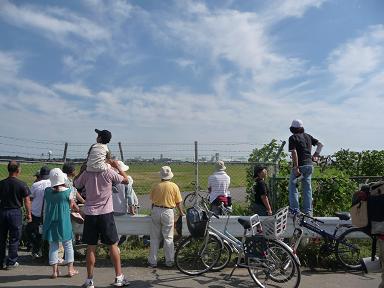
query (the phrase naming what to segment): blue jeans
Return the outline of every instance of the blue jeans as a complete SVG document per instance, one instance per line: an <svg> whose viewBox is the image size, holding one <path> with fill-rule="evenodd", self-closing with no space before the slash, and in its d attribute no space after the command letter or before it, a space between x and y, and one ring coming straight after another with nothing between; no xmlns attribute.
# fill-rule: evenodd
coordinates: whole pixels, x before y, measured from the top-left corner
<svg viewBox="0 0 384 288"><path fill-rule="evenodd" d="M303 212L308 214L312 214L312 194L311 179L313 171L313 165L304 165L299 167L300 173L301 171L302 176L301 180L303 189L303 203L302 201L303 208ZM296 185L298 180L295 175L293 169L291 172L289 184L289 205L292 210L296 211L300 211L299 204L299 195L298 190Z"/></svg>
<svg viewBox="0 0 384 288"><path fill-rule="evenodd" d="M64 250L65 256L65 263L70 263L74 262L74 252L72 243L72 239L65 241L62 242ZM51 265L58 264L58 258L59 242L54 241L56 242L50 242L49 249L49 264Z"/></svg>
<svg viewBox="0 0 384 288"><path fill-rule="evenodd" d="M22 225L22 212L20 208L14 209L8 209L0 210L0 265L2 266L5 258L6 248L6 244L9 232L8 247L8 258L5 265L12 265L16 263L18 258L18 252L19 242L21 237Z"/></svg>

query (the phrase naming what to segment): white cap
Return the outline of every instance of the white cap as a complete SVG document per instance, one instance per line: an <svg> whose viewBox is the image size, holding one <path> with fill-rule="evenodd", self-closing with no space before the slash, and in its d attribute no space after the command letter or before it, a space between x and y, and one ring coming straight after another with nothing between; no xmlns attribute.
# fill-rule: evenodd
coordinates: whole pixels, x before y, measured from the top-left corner
<svg viewBox="0 0 384 288"><path fill-rule="evenodd" d="M121 161L118 161L118 165L119 169L125 172L125 171L129 170L129 166L125 164Z"/></svg>
<svg viewBox="0 0 384 288"><path fill-rule="evenodd" d="M169 180L173 178L174 174L172 172L170 167L168 166L163 166L162 168L161 166L160 175L161 179L165 180Z"/></svg>
<svg viewBox="0 0 384 288"><path fill-rule="evenodd" d="M296 119L292 121L291 127L296 128L303 128L303 124L302 120L298 119Z"/></svg>
<svg viewBox="0 0 384 288"><path fill-rule="evenodd" d="M66 180L66 176L62 171L60 168L54 168L50 170L49 177L51 183L51 187L53 187L65 184Z"/></svg>
<svg viewBox="0 0 384 288"><path fill-rule="evenodd" d="M222 171L226 170L226 167L223 161L220 160L215 163L215 167L216 171Z"/></svg>

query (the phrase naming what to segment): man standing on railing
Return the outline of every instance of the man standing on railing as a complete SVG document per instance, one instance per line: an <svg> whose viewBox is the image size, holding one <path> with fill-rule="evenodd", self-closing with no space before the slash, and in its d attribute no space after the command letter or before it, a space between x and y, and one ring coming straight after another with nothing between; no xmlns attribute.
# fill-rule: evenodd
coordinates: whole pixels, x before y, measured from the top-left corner
<svg viewBox="0 0 384 288"><path fill-rule="evenodd" d="M313 161L316 161L320 154L323 144L312 136L304 132L303 122L298 119L292 121L290 131L294 134L289 137L289 150L291 153L293 167L291 172L289 184L289 206L292 211L299 211L299 202L298 191L296 185L299 177L302 176L301 178L303 189L303 212L312 216L312 194L311 179L313 171ZM312 146L317 146L315 153L312 156Z"/></svg>
<svg viewBox="0 0 384 288"><path fill-rule="evenodd" d="M226 169L224 162L220 160L215 163L215 172L208 177L208 186L209 198L211 205L211 211L218 215L222 215L223 213L221 207L222 203L226 208L230 203L228 202L230 193L228 189L230 184L230 178L225 171Z"/></svg>
<svg viewBox="0 0 384 288"><path fill-rule="evenodd" d="M21 171L20 164L15 161L9 161L7 168L9 173L9 177L1 181L0 182L0 269L5 269L4 264L6 248L8 238L8 257L6 263L6 267L7 269L19 266L18 259L18 253L19 241L21 236L22 220L22 208L24 200L25 212L26 221L31 222L32 218L31 213L30 191L28 187L25 183L18 179L18 177Z"/></svg>
<svg viewBox="0 0 384 288"><path fill-rule="evenodd" d="M173 240L174 232L174 208L178 208L179 216L185 215L182 208L182 197L178 186L174 183L170 181L174 176L169 166L163 166L160 171L161 182L157 184L151 189L150 196L152 203L152 207L151 216L152 220L150 236L150 254L148 258L148 265L153 268L157 267L157 255L159 248L161 239L164 239L164 245L165 265L168 267L172 267L174 263L174 244Z"/></svg>

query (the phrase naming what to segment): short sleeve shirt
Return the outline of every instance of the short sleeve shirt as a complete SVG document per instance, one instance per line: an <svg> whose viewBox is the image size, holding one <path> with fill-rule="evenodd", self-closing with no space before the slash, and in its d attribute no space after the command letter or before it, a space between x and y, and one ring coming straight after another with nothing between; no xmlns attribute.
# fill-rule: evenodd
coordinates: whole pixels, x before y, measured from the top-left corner
<svg viewBox="0 0 384 288"><path fill-rule="evenodd" d="M23 198L24 198L30 195L30 191L26 183L20 180L15 177L8 177L0 182L0 209L15 209L23 207Z"/></svg>
<svg viewBox="0 0 384 288"><path fill-rule="evenodd" d="M179 188L175 183L168 181L162 181L154 186L151 190L150 194L150 198L153 204L158 206L162 206L170 208L175 208L176 204L182 202L181 192L180 192Z"/></svg>
<svg viewBox="0 0 384 288"><path fill-rule="evenodd" d="M318 141L318 140L314 138L310 135L306 133L297 133L299 134L294 134L289 137L289 151L295 150L297 151L298 159L298 164L299 166L308 165L312 165L312 159L311 146L317 145Z"/></svg>
<svg viewBox="0 0 384 288"><path fill-rule="evenodd" d="M264 205L261 198L263 195L268 196L269 192L268 188L264 180L260 179L257 179L253 186L253 192L255 199L255 203Z"/></svg>
<svg viewBox="0 0 384 288"><path fill-rule="evenodd" d="M49 179L45 179L47 180L41 180L32 184L31 189L31 194L30 196L32 199L31 211L33 215L37 217L41 217L44 198L44 192L47 187L50 187L51 183Z"/></svg>
<svg viewBox="0 0 384 288"><path fill-rule="evenodd" d="M112 186L120 183L125 179L119 174L112 169L108 169L108 170L100 172L90 172L84 171L74 182L74 187L85 187L86 193L86 199L84 207L84 213L87 215L98 215L107 214L113 212Z"/></svg>
<svg viewBox="0 0 384 288"><path fill-rule="evenodd" d="M218 196L223 196L228 197L229 194L228 191L230 183L230 178L225 171L217 171L208 177L208 186L211 190L211 191L209 195L211 204Z"/></svg>

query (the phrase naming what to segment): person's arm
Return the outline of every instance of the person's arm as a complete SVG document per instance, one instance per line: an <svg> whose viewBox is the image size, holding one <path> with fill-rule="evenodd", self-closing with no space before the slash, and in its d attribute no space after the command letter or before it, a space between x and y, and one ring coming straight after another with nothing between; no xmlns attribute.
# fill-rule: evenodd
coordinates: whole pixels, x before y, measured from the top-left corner
<svg viewBox="0 0 384 288"><path fill-rule="evenodd" d="M119 168L118 161L115 160L111 162L110 165L117 170L120 175L124 178L120 183L124 184L128 184L129 182L128 176L124 171Z"/></svg>
<svg viewBox="0 0 384 288"><path fill-rule="evenodd" d="M79 192L76 190L76 199L82 204L86 203L85 202L85 199L81 196Z"/></svg>
<svg viewBox="0 0 384 288"><path fill-rule="evenodd" d="M292 149L294 150L291 150L291 152L293 168L295 175L298 176L301 174L299 169L298 162L298 157L296 149Z"/></svg>
<svg viewBox="0 0 384 288"><path fill-rule="evenodd" d="M178 212L180 216L184 216L185 214L183 210L183 207L182 202L178 202L180 203L176 203L176 205Z"/></svg>
<svg viewBox="0 0 384 288"><path fill-rule="evenodd" d="M315 163L320 155L321 151L324 146L320 141L317 141L316 147L317 146L316 150L313 155L312 158L312 159Z"/></svg>
<svg viewBox="0 0 384 288"><path fill-rule="evenodd" d="M261 199L263 203L266 208L267 212L267 215L270 216L272 215L272 210L270 205L269 200L267 195L263 195L262 194Z"/></svg>
<svg viewBox="0 0 384 288"><path fill-rule="evenodd" d="M32 221L31 208L31 203L30 198L31 197L28 196L24 197L24 204L25 210L26 216L25 214L27 222L31 222Z"/></svg>
<svg viewBox="0 0 384 288"><path fill-rule="evenodd" d="M70 209L75 212L80 212L80 211L79 207L78 207L73 199L68 200L70 201Z"/></svg>

